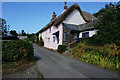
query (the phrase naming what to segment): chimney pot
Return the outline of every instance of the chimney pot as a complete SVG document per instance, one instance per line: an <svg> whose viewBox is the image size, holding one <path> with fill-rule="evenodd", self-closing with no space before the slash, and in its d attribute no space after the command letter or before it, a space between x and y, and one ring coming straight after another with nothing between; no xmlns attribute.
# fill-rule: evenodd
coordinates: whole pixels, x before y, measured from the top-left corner
<svg viewBox="0 0 120 80"><path fill-rule="evenodd" d="M67 4L66 6L67 2L64 2L64 10L67 9Z"/></svg>
<svg viewBox="0 0 120 80"><path fill-rule="evenodd" d="M53 11L52 20L56 18L57 14L54 12Z"/></svg>

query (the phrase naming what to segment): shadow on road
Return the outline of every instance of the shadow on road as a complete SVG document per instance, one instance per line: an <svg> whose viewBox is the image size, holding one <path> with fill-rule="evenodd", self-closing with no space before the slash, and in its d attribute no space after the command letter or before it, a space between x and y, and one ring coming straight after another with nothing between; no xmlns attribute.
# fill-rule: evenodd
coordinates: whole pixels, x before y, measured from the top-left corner
<svg viewBox="0 0 120 80"><path fill-rule="evenodd" d="M35 60L40 60L41 58L42 57L34 56Z"/></svg>

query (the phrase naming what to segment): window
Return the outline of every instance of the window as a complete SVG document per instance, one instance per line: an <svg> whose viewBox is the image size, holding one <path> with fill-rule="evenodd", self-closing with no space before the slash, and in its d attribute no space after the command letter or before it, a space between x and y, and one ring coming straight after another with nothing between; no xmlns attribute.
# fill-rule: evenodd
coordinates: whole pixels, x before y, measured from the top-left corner
<svg viewBox="0 0 120 80"><path fill-rule="evenodd" d="M89 36L89 32L85 32L83 33L82 34L83 39L84 38L88 38Z"/></svg>
<svg viewBox="0 0 120 80"><path fill-rule="evenodd" d="M55 42L55 35L53 38L53 42Z"/></svg>
<svg viewBox="0 0 120 80"><path fill-rule="evenodd" d="M48 42L50 42L50 38L48 38Z"/></svg>
<svg viewBox="0 0 120 80"><path fill-rule="evenodd" d="M64 35L64 42L66 42L68 38L67 32L65 32Z"/></svg>
<svg viewBox="0 0 120 80"><path fill-rule="evenodd" d="M73 38L76 39L78 38L78 34L77 33L73 33Z"/></svg>

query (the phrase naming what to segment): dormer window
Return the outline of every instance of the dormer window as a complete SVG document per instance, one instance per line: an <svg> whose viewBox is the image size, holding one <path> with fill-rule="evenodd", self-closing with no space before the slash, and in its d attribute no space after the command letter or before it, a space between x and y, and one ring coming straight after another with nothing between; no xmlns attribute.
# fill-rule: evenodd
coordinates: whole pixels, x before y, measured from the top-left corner
<svg viewBox="0 0 120 80"><path fill-rule="evenodd" d="M83 33L82 34L83 39L84 38L88 38L89 36L89 32L85 32Z"/></svg>

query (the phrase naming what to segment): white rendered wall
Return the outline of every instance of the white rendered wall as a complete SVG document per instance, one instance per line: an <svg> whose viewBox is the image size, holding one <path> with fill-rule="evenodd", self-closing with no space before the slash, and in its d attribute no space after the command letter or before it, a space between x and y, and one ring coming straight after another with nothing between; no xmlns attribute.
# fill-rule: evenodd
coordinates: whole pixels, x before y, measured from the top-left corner
<svg viewBox="0 0 120 80"><path fill-rule="evenodd" d="M39 35L39 39L42 35L42 38L44 42L44 47L46 47L52 49L57 49L58 45L62 45L63 35L63 25L61 23L58 27L54 26L51 26L51 32L49 32L49 28L41 33ZM57 43L57 39L55 35L54 35L52 34L56 32L59 31L59 43ZM55 42L53 42L53 37L55 36ZM49 43L48 38L50 38L50 42Z"/></svg>
<svg viewBox="0 0 120 80"><path fill-rule="evenodd" d="M87 32L89 32L89 37L91 37L96 34L97 34L97 30L94 30L90 31L86 31L82 32L79 34L79 38L82 38L82 33Z"/></svg>
<svg viewBox="0 0 120 80"><path fill-rule="evenodd" d="M79 11L77 10L79 9L75 9L63 22L63 23L72 24L79 25L85 23L86 23L83 18Z"/></svg>

